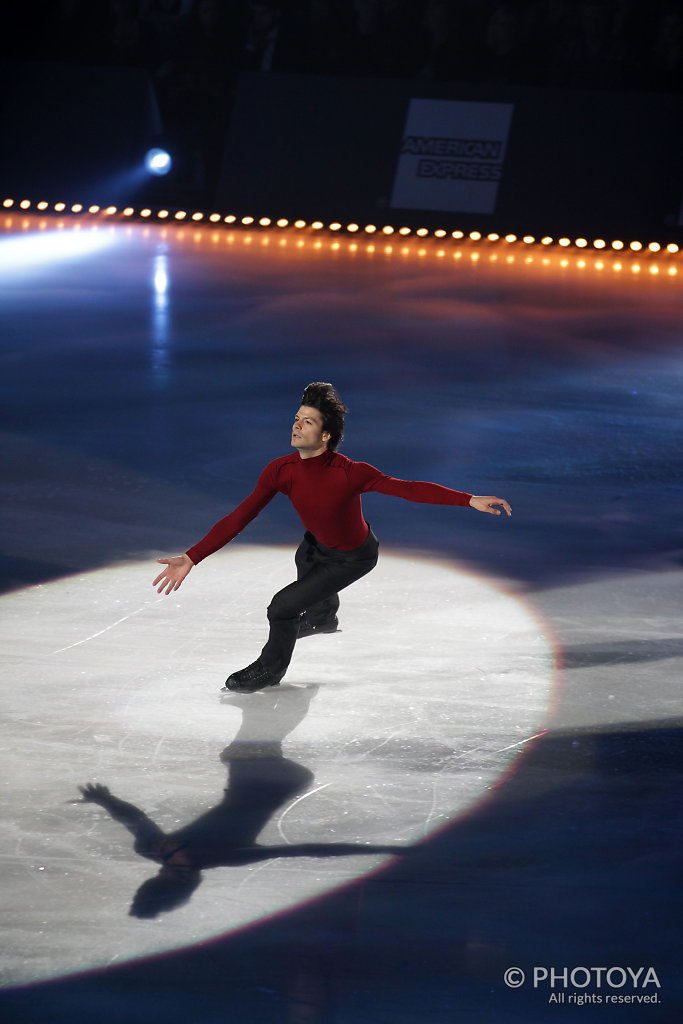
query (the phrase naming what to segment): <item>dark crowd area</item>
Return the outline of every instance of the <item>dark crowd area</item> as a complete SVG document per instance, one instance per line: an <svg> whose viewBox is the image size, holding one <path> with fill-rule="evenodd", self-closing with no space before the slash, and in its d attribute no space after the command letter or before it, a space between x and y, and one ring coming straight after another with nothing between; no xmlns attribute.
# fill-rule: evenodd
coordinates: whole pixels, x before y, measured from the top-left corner
<svg viewBox="0 0 683 1024"><path fill-rule="evenodd" d="M15 0L5 19L0 55L3 59L136 68L151 74L168 143L182 139L184 153L196 152L195 170L186 167L183 177L203 182L216 174L212 146L228 125L238 75L244 71L393 78L430 82L679 93L682 79L683 6L679 0L531 0Z"/></svg>
<svg viewBox="0 0 683 1024"><path fill-rule="evenodd" d="M1 46L4 57L132 66L149 70L168 96L183 87L217 89L238 72L247 70L496 83L550 87L676 92L681 87L683 10L680 0L528 0L42 0L14 1L15 12L5 16L5 34Z"/></svg>

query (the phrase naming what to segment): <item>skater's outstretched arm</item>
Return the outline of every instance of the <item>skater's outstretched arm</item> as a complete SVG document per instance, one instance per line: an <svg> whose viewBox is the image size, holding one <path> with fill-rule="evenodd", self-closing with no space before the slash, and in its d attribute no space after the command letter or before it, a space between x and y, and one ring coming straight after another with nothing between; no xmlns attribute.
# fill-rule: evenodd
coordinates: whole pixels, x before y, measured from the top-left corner
<svg viewBox="0 0 683 1024"><path fill-rule="evenodd" d="M98 804L108 811L112 818L125 826L135 839L134 849L138 854L158 860L162 842L166 837L164 832L142 811L134 805L124 801L114 796L107 787L99 784L87 784L79 789L85 801L93 802Z"/></svg>
<svg viewBox="0 0 683 1024"><path fill-rule="evenodd" d="M158 594L164 592L168 595L178 589L186 577L194 566L194 564L187 554L182 554L184 555L158 559L158 563L166 565L166 568L157 576L153 582L153 586L157 586Z"/></svg>
<svg viewBox="0 0 683 1024"><path fill-rule="evenodd" d="M510 517L512 509L506 500L492 495L487 496L470 494L427 481L405 480L388 476L368 463L350 463L349 480L356 493L376 492L403 498L410 501L438 505L470 506L480 511L500 516L499 505Z"/></svg>

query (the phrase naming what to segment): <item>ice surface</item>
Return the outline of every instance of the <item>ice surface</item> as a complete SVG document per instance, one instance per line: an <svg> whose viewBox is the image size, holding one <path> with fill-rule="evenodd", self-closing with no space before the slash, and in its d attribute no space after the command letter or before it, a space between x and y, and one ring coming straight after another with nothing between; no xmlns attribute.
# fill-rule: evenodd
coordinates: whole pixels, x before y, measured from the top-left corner
<svg viewBox="0 0 683 1024"><path fill-rule="evenodd" d="M553 651L542 624L524 604L455 565L414 555L383 555L375 572L343 594L340 633L301 640L282 686L249 696L220 695L225 674L253 659L265 639L265 608L272 593L294 576L291 550L241 545L202 562L175 595L160 598L151 587L154 562L125 564L19 591L0 600L6 705L0 762L11 817L3 833L2 903L7 940L1 958L5 984L105 964L184 944L232 929L333 888L398 856L481 798L541 730L553 683ZM157 874L157 865L133 852L131 835L97 803L80 801L78 787L98 783L146 815L206 869L187 901L149 920L128 914L139 885Z"/></svg>

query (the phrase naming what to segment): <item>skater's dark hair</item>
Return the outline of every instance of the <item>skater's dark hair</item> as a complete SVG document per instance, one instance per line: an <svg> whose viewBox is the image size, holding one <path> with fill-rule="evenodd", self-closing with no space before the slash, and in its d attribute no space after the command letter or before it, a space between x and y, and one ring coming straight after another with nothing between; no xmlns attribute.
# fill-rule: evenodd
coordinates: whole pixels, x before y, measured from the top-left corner
<svg viewBox="0 0 683 1024"><path fill-rule="evenodd" d="M343 438L345 415L348 411L332 384L324 382L312 382L305 389L301 399L301 406L309 406L318 410L322 415L322 431L329 433L328 450L334 451Z"/></svg>

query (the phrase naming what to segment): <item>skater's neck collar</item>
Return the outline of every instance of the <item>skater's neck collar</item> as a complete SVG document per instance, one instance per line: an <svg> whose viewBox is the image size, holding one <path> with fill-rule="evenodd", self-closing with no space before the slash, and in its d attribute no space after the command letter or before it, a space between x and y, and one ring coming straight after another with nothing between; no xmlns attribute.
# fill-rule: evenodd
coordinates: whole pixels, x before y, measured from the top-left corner
<svg viewBox="0 0 683 1024"><path fill-rule="evenodd" d="M334 453L327 448L315 455L305 456L299 452L299 461L304 464L311 465L320 464L327 461Z"/></svg>

